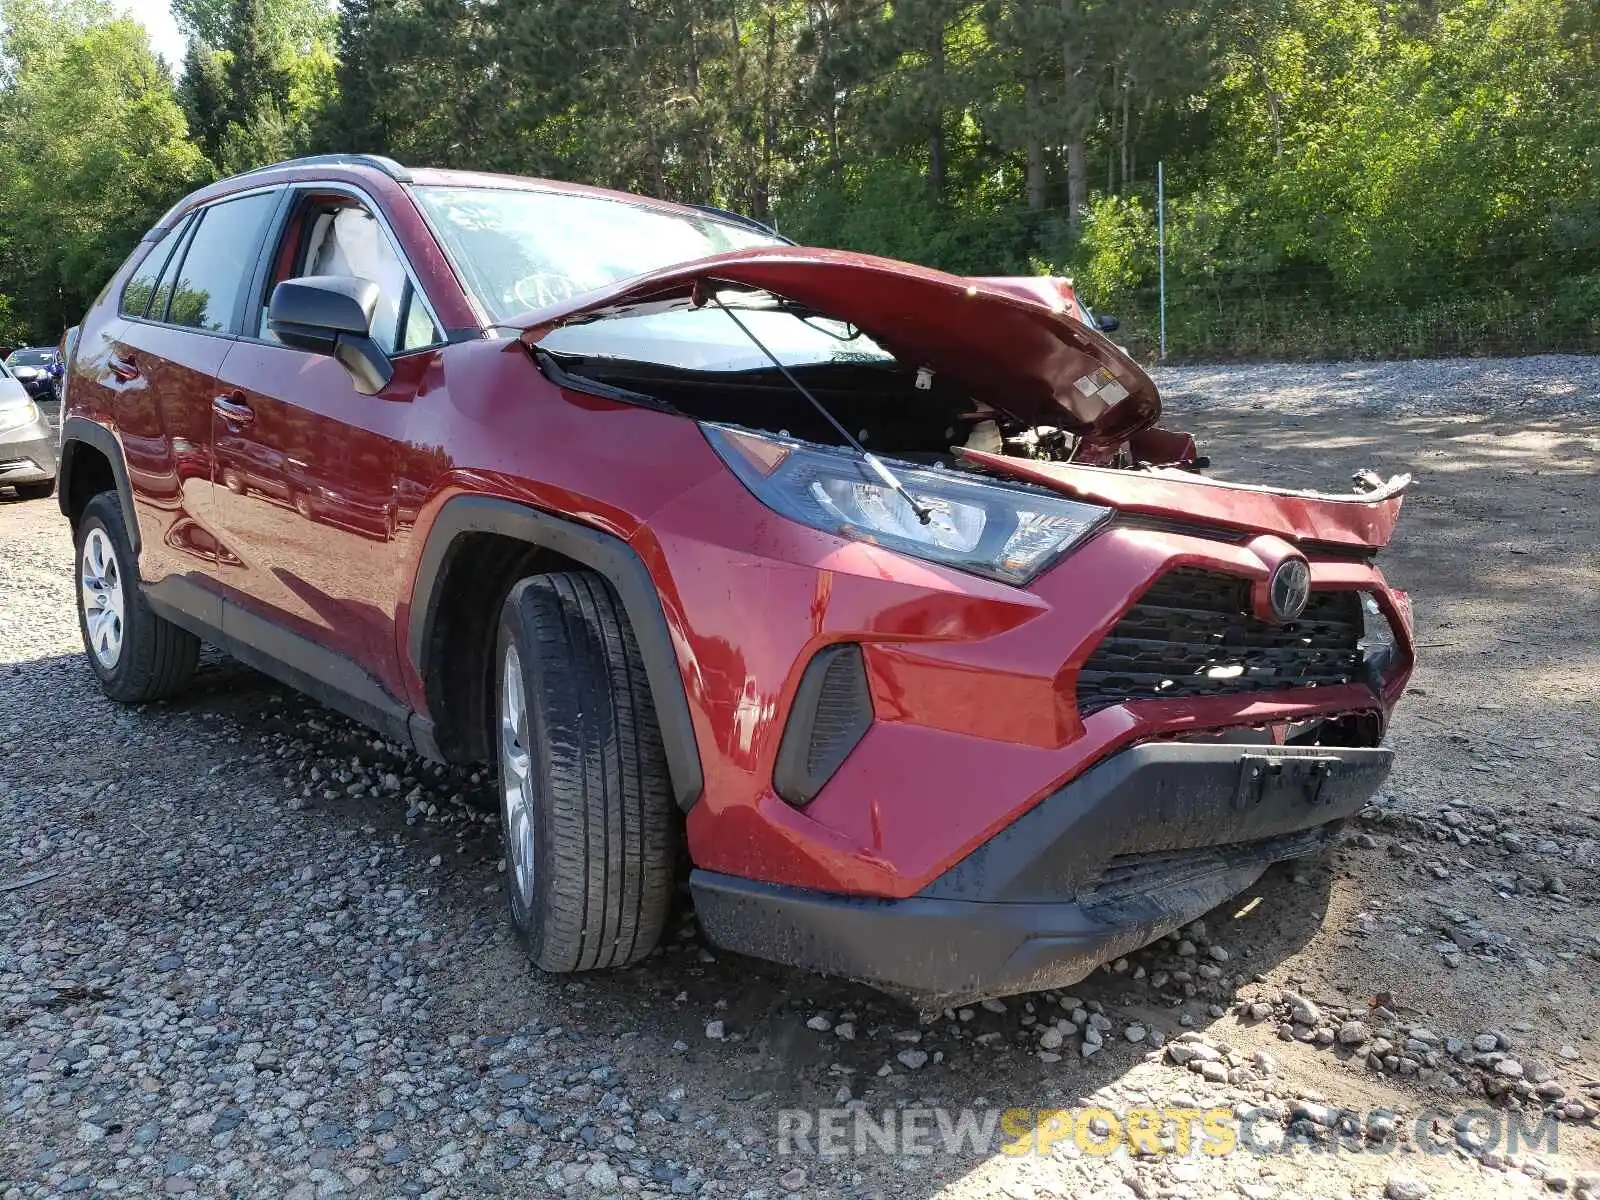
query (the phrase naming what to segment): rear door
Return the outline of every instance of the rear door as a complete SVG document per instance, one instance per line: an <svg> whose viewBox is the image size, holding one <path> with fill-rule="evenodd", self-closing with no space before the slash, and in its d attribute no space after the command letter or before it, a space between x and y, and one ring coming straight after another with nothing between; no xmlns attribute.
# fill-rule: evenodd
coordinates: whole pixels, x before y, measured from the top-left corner
<svg viewBox="0 0 1600 1200"><path fill-rule="evenodd" d="M213 203L190 215L149 254L123 288L118 319L107 325L94 364L124 450L141 538L140 571L149 582L195 571L209 575L216 559L211 529L211 410L214 376L226 356L239 325L245 285L266 228L282 196L275 188Z"/></svg>
<svg viewBox="0 0 1600 1200"><path fill-rule="evenodd" d="M400 586L395 537L395 484L398 456L410 422L411 402L443 342L439 326L374 202L353 188L318 184L297 188L281 219L263 276L253 288L249 324L218 372L213 428L217 473L216 519L225 550L219 570L232 600L250 617L294 636L280 651L285 661L312 675L351 678L342 666L321 656L330 653L358 667L391 697L404 695L394 633ZM274 286L283 280L311 274L356 276L377 282L381 291L371 333L395 360L392 384L377 395L362 395L336 360L279 344L266 329L266 309Z"/></svg>

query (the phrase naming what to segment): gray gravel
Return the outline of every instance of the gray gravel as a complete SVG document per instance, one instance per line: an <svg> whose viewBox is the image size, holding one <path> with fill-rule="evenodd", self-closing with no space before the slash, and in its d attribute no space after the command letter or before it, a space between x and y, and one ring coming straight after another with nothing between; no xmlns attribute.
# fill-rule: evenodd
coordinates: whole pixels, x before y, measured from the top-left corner
<svg viewBox="0 0 1600 1200"><path fill-rule="evenodd" d="M1417 974L1452 982L1491 968L1531 972L1532 955L1580 976L1600 945L1557 919L1593 894L1595 817L1587 812L1502 813L1469 805L1374 804L1336 864L1276 871L1257 890L1265 918L1241 923L1230 906L1073 987L924 1017L873 992L710 952L684 914L660 954L620 975L559 981L529 969L505 922L488 779L424 764L338 717L213 654L183 701L127 711L103 701L80 655L65 527L51 502L0 502L0 1200L66 1195L607 1195L641 1193L775 1200L786 1195L951 1197L1380 1195L1425 1177L1437 1196L1595 1194L1596 1030L1542 999L1490 1025L1382 1004L1363 970L1370 948L1400 944ZM875 1114L905 1106L1224 1106L1306 1146L1348 1136L1348 1112L1387 1107L1401 1115L1379 1131L1409 1154L1423 1107L1489 1103L1558 1114L1568 1160L1501 1152L1458 1136L1442 1158L1333 1154L1167 1158L1086 1155L1065 1144L1052 1156L785 1158L774 1152L778 1108L858 1105ZM1498 363L1209 368L1162 374L1175 409L1201 396L1245 396L1315 430L1317 412L1340 404L1450 413L1476 395L1518 413L1559 401L1593 408L1600 372L1585 359ZM1409 873L1427 863L1519 905L1520 923L1440 909ZM1339 940L1353 946L1337 988L1313 985ZM1251 445L1214 418L1207 450ZM1337 876L1372 882L1358 900Z"/></svg>
<svg viewBox="0 0 1600 1200"><path fill-rule="evenodd" d="M1169 412L1212 407L1266 407L1290 413L1346 411L1383 415L1493 415L1542 417L1567 413L1600 414L1600 356L1549 355L1512 359L1433 359L1375 362L1222 365L1158 368L1152 372Z"/></svg>

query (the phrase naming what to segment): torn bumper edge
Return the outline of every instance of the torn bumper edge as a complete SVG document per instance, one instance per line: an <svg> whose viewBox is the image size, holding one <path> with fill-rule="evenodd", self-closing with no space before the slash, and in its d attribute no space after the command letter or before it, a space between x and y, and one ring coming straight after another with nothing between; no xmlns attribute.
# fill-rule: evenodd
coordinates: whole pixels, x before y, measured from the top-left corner
<svg viewBox="0 0 1600 1200"><path fill-rule="evenodd" d="M937 1006L1070 985L1103 964L1184 925L1248 887L1274 862L1314 853L1330 844L1343 820L1358 810L1387 777L1393 756L1388 749L1158 743L1124 750L1053 793L912 898L893 900L818 892L694 870L690 884L700 923L713 943L726 949L860 982Z"/></svg>

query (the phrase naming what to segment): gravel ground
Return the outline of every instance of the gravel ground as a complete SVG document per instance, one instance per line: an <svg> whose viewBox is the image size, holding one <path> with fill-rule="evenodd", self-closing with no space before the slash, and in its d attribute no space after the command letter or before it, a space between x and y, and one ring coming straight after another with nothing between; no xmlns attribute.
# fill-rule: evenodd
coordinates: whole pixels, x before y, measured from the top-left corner
<svg viewBox="0 0 1600 1200"><path fill-rule="evenodd" d="M1548 355L1514 359L1424 359L1407 361L1294 364L1250 364L1158 369L1153 373L1170 408L1250 406L1282 412L1362 411L1385 416L1495 413L1502 416L1539 416L1600 410L1600 358L1568 355Z"/></svg>
<svg viewBox="0 0 1600 1200"><path fill-rule="evenodd" d="M708 951L685 910L662 952L630 972L568 981L526 966L502 912L498 850L483 779L426 765L229 660L212 657L183 701L123 711L103 701L82 658L72 606L71 547L54 502L0 501L0 1198L97 1194L718 1196L1111 1196L1378 1197L1600 1194L1600 936L1593 916L1600 897L1600 633L1595 520L1600 494L1599 366L1587 359L1166 371L1171 425L1193 427L1225 476L1335 486L1358 465L1419 476L1385 569L1416 598L1423 659L1393 732L1401 758L1390 787L1325 860L1276 869L1237 901L1071 990L922 1015L870 991ZM878 1124L931 1109L983 1119L1011 1107L1108 1110L1038 1154L1000 1153L1001 1141L827 1156L779 1142L785 1110L855 1109ZM1147 1107L1227 1109L1269 1153L1181 1153L1169 1127L1160 1146L1098 1154L1101 1123ZM1500 1133L1547 1118L1558 1143L1512 1149Z"/></svg>

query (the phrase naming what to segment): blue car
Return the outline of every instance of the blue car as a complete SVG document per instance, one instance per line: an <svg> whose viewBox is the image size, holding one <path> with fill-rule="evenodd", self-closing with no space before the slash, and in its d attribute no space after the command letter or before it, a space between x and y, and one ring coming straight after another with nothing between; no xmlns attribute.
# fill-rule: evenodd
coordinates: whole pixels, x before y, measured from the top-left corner
<svg viewBox="0 0 1600 1200"><path fill-rule="evenodd" d="M59 356L55 347L38 348L18 348L4 360L4 365L14 379L21 384L31 397L37 400L53 401L57 399L57 382L62 372Z"/></svg>

